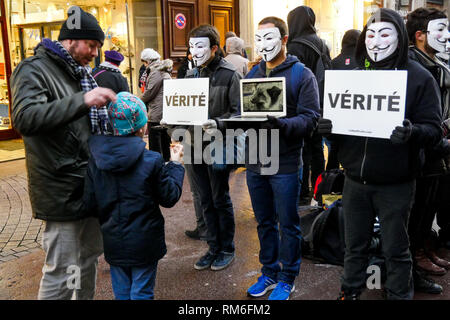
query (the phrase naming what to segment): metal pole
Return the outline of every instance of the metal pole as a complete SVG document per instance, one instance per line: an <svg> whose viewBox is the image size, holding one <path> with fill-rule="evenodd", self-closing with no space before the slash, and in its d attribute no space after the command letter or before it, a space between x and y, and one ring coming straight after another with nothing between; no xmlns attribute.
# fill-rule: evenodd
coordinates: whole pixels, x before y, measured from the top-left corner
<svg viewBox="0 0 450 320"><path fill-rule="evenodd" d="M131 91L133 94L133 81L132 64L130 50L130 34L129 15L128 6L128 2L127 0L125 1L126 11L127 29L128 48L128 55L130 80L130 85Z"/></svg>

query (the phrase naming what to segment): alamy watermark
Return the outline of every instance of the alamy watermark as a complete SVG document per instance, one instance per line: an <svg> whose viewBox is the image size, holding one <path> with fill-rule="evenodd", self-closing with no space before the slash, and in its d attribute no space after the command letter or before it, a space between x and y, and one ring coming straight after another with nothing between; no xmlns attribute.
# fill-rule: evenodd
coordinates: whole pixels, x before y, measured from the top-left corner
<svg viewBox="0 0 450 320"><path fill-rule="evenodd" d="M370 265L367 269L366 273L370 276L366 279L366 286L369 290L376 289L381 289L381 269L379 266L375 265Z"/></svg>
<svg viewBox="0 0 450 320"><path fill-rule="evenodd" d="M242 165L247 164L260 166L262 175L273 175L277 173L279 169L279 151L280 133L278 129L249 129L245 131L241 129L225 129L225 136L220 130L204 131L201 126L192 126L192 130L181 128L175 129L171 134L172 140L181 141L184 147L184 164L190 164L227 165Z"/></svg>
<svg viewBox="0 0 450 320"><path fill-rule="evenodd" d="M68 289L73 290L80 290L81 288L81 270L79 266L75 265L71 265L67 267L66 273L71 275L67 278L66 284Z"/></svg>

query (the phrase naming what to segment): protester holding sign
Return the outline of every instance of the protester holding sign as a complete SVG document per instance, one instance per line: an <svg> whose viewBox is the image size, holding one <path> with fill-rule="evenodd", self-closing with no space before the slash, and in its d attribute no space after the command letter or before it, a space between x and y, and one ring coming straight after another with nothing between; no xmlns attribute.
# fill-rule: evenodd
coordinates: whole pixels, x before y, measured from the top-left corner
<svg viewBox="0 0 450 320"><path fill-rule="evenodd" d="M233 206L229 194L229 169L217 170L203 161L203 151L208 143L204 143L201 153L195 154L193 139L195 134L192 134L190 143L192 148L190 165L187 159L185 165L187 173L199 194L204 218L207 228L207 241L209 248L208 252L195 263L194 268L200 270L210 268L217 271L228 267L235 257L234 236L235 230ZM189 32L189 45L196 68L186 72L186 78L209 78L208 120L203 124L203 129L208 133L214 133L218 126L218 119L228 117L237 111L239 104L239 83L240 77L233 66L217 54L221 39L216 28L210 25L200 25ZM188 128L192 133L194 125ZM194 163L194 158L200 161Z"/></svg>
<svg viewBox="0 0 450 320"><path fill-rule="evenodd" d="M337 142L339 149L338 158L345 170L346 176L343 193L343 207L345 218L345 260L340 299L358 299L366 284L368 260L368 252L375 216L379 216L381 228L381 239L387 272L387 277L384 287L387 299L412 299L412 263L407 230L407 224L415 190L415 179L420 163L420 148L438 141L441 134L440 124L441 116L438 88L431 74L415 62L408 59L408 39L406 29L401 16L392 10L381 7L369 20L358 41L355 55L360 69L371 70L407 70L406 110L403 125L395 127L389 140L385 139L346 135L334 135L330 137ZM319 119L319 132L328 135L332 134L332 122L327 119Z"/></svg>
<svg viewBox="0 0 450 320"><path fill-rule="evenodd" d="M301 238L300 222L298 214L299 169L302 165L300 156L304 137L310 136L315 127L320 116L318 86L312 71L303 65L295 56L286 55L287 25L283 20L275 17L267 17L261 21L255 35L256 47L263 60L250 71L246 78L286 77L287 114L285 118L276 118L268 115L269 120L262 124L262 128L269 129L271 135L275 131L279 131L279 170L274 174L264 174L264 164L247 165L247 183L254 211L258 224L258 235L260 243L260 251L259 258L262 265L262 273L257 282L248 289L248 295L255 297L263 296L269 290L274 289L268 300L287 300L295 288L294 281L300 272L301 254L300 242Z"/></svg>
<svg viewBox="0 0 450 320"><path fill-rule="evenodd" d="M445 238L450 239L450 228L448 215L450 187L450 162L449 153L445 150L449 148L448 135L442 136L437 145L431 145L425 148L425 162L421 171L421 175L417 180L415 200L409 223L409 235L414 264L414 286L416 291L438 294L442 292L442 287L434 283L434 281L423 276L420 271L435 275L444 275L450 267L450 262L438 256L430 242L430 234L436 213L440 212L438 221L440 228L441 239ZM441 90L441 108L444 121L450 118L450 90L450 71L447 65L443 64L435 55L439 52L444 52L449 34L448 29L448 19L444 12L431 8L419 8L408 15L406 26L411 44L409 51L410 59L417 61L433 75Z"/></svg>

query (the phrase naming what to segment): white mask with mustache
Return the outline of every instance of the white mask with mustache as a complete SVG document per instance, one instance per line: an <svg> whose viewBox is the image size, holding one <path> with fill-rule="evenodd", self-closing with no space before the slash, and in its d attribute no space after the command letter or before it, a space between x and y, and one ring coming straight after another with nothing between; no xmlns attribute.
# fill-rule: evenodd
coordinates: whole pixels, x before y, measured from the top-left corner
<svg viewBox="0 0 450 320"><path fill-rule="evenodd" d="M365 38L366 49L369 56L374 62L378 62L385 59L394 53L398 46L398 33L393 23L387 22L374 22L367 27Z"/></svg>
<svg viewBox="0 0 450 320"><path fill-rule="evenodd" d="M445 18L430 20L427 27L427 39L428 45L434 49L439 52L446 52L446 46L447 40L449 37L448 24L448 20L449 19Z"/></svg>
<svg viewBox="0 0 450 320"><path fill-rule="evenodd" d="M278 28L265 28L263 29L258 29L255 33L255 44L257 51L258 55L262 57L264 61L270 61L274 59L278 54L281 50L282 46L281 34Z"/></svg>
<svg viewBox="0 0 450 320"><path fill-rule="evenodd" d="M208 37L198 37L194 38L190 38L189 40L190 52L192 54L192 58L196 67L198 67L202 65L210 59L212 53L210 45L210 41Z"/></svg>

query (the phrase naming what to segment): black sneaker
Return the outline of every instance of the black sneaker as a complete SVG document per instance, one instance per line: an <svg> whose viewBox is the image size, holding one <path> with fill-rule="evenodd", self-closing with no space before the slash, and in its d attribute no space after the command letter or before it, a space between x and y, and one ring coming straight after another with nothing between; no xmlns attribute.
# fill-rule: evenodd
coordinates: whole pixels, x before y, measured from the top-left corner
<svg viewBox="0 0 450 320"><path fill-rule="evenodd" d="M203 270L211 267L212 263L214 262L218 255L214 254L213 254L208 251L205 255L200 258L194 265L194 268L197 270Z"/></svg>
<svg viewBox="0 0 450 320"><path fill-rule="evenodd" d="M414 290L418 292L426 293L431 294L441 294L443 291L443 287L432 280L422 275L415 274L414 279Z"/></svg>
<svg viewBox="0 0 450 320"><path fill-rule="evenodd" d="M187 230L185 231L185 235L192 239L206 241L206 236L201 236L197 228L193 230Z"/></svg>
<svg viewBox="0 0 450 320"><path fill-rule="evenodd" d="M217 257L212 264L211 267L212 270L216 271L224 269L229 266L234 259L235 255L234 253L220 252Z"/></svg>

